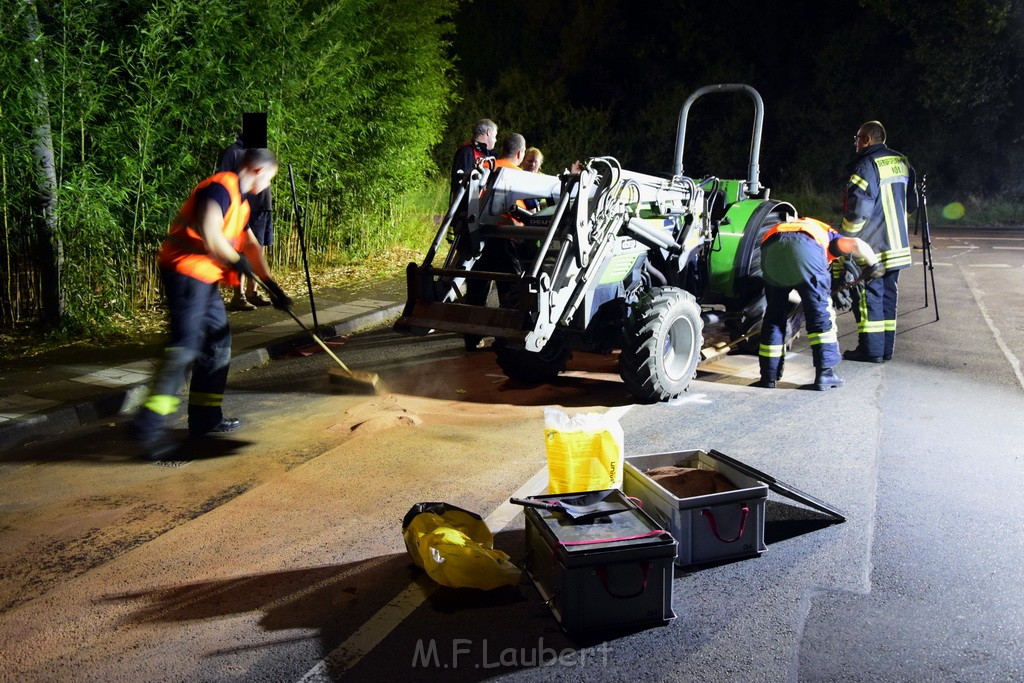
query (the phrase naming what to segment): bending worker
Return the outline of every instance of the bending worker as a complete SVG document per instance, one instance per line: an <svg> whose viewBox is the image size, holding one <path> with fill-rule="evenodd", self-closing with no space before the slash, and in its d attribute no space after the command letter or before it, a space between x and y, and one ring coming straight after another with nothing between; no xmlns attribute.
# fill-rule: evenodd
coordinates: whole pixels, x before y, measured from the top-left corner
<svg viewBox="0 0 1024 683"><path fill-rule="evenodd" d="M230 432L240 427L240 420L224 418L221 408L231 356L231 335L219 283L237 284L239 274L265 282L275 308L289 308L292 301L272 279L257 239L247 227L251 209L247 198L266 189L278 171L278 159L266 148L247 149L237 172L219 172L199 183L179 211L160 250L158 260L169 311L169 335L162 363L146 401L134 416L128 431L140 446L144 459L161 460L172 456L176 447L164 440L164 418L176 412L181 401L178 395L190 366L192 374L188 400L188 425L191 438Z"/></svg>
<svg viewBox="0 0 1024 683"><path fill-rule="evenodd" d="M883 277L885 270L868 244L857 238L843 237L826 224L811 218L794 218L790 215L787 220L772 227L763 236L761 246L761 260L767 303L761 329L759 358L761 380L756 385L773 389L782 376L785 354L785 335L790 308L789 294L795 288L803 304L809 341L816 373L814 388L820 391L841 387L844 382L833 369L840 361L834 311L831 298L832 279L828 263L844 255L852 254L864 264L864 275L871 278Z"/></svg>

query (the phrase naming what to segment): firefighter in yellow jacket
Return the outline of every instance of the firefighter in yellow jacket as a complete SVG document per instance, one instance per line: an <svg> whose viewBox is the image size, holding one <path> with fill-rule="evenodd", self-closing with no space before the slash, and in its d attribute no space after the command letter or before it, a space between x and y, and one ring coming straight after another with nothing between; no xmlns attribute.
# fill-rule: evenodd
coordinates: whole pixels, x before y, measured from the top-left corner
<svg viewBox="0 0 1024 683"><path fill-rule="evenodd" d="M231 335L219 284L235 285L239 275L256 276L266 284L275 308L289 308L292 301L272 279L258 243L247 226L250 210L248 198L266 189L278 170L279 162L270 149L247 149L237 173L220 172L199 183L178 213L159 252L158 260L169 311L169 337L161 364L148 397L129 425L130 435L140 444L142 457L155 461L173 456L177 447L164 439L164 419L177 411L180 403L179 393L189 368L193 369L188 398L188 425L191 438L235 431L241 421L224 417L221 408L231 354Z"/></svg>
<svg viewBox="0 0 1024 683"><path fill-rule="evenodd" d="M908 230L908 214L917 208L916 184L913 169L905 156L887 147L885 129L879 121L870 121L861 125L854 139L858 156L848 167L850 174L844 195L844 218L839 231L845 236L864 239L878 255L885 270L885 277L865 283L863 291L854 290L853 309L858 325L858 346L843 353L844 359L865 362L880 363L891 359L894 351L897 309L899 271L911 266L911 252Z"/></svg>

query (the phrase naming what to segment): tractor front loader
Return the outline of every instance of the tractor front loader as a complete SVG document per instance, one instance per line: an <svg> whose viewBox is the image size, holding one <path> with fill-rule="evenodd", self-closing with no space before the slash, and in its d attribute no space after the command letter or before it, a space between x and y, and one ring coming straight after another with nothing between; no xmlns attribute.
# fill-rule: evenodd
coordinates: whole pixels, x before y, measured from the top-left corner
<svg viewBox="0 0 1024 683"><path fill-rule="evenodd" d="M463 180L421 266L411 262L407 269L408 301L395 329L420 336L435 330L493 337L498 364L509 378L529 383L548 382L564 370L573 350L606 353L619 349L619 373L631 393L645 401L665 401L685 391L701 358L705 325L724 329L737 342L748 341L758 328L763 307L763 284L760 279L760 235L795 209L789 204L771 201L757 179L763 104L756 90L740 83L702 87L688 98L680 112L675 171L668 179L625 170L611 157L590 157L579 172L550 176L509 168L495 168L493 159L483 159ZM755 124L746 180L693 179L683 174L682 163L688 113L693 102L708 92L746 92L755 102ZM466 299L467 284L474 280L497 284L499 306ZM478 267L496 262L482 257L488 241L499 241L508 258L494 271ZM515 208L519 199L546 199L547 209L525 216Z"/></svg>

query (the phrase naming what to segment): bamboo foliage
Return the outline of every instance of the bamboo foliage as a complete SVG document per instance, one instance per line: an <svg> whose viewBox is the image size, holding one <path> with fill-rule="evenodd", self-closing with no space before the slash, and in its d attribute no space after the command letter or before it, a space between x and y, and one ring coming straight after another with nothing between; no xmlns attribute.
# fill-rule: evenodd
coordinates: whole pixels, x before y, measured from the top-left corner
<svg viewBox="0 0 1024 683"><path fill-rule="evenodd" d="M361 257L388 241L382 231L391 198L420 185L433 168L429 150L438 141L450 101L450 68L446 41L455 0L224 0L218 3L196 3L189 0L52 0L37 7L43 57L40 70L48 90L56 177L57 233L66 254L61 275L66 311L61 327L66 332L101 329L115 318L153 304L159 296L153 257L172 217L193 186L212 171L220 152L233 139L243 111L267 111L270 143L285 164L293 163L301 202L306 206L306 235L312 264ZM17 30L18 2L0 5L0 252L0 324L7 326L39 318L39 274L35 266L40 213L31 153L32 93L31 50ZM289 261L294 238L288 174L280 174L275 184L275 225L281 260Z"/></svg>

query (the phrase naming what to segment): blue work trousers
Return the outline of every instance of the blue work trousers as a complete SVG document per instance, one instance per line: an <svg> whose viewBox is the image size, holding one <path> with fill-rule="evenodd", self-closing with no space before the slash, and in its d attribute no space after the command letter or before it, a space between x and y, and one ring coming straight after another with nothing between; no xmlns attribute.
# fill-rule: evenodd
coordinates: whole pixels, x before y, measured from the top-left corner
<svg viewBox="0 0 1024 683"><path fill-rule="evenodd" d="M881 279L867 281L862 289L853 289L853 308L858 330L858 345L857 350L865 356L891 358L894 350L897 313L899 270L889 269Z"/></svg>
<svg viewBox="0 0 1024 683"><path fill-rule="evenodd" d="M231 334L223 301L217 283L209 284L171 270L161 269L169 313L169 335L163 358L146 402L136 415L131 426L135 437L146 442L157 438L162 430L164 419L175 412L180 402L178 396L191 367L192 375L189 390L188 417L190 433L203 434L217 426L223 418L221 407L231 358Z"/></svg>
<svg viewBox="0 0 1024 683"><path fill-rule="evenodd" d="M787 323L792 307L789 301L790 292L796 290L803 304L807 334L817 372L834 367L840 360L834 312L831 301L831 278L824 249L808 235L794 232L777 234L762 246L762 266L766 283L766 308L761 329L759 359L762 379L780 380L785 353Z"/></svg>

